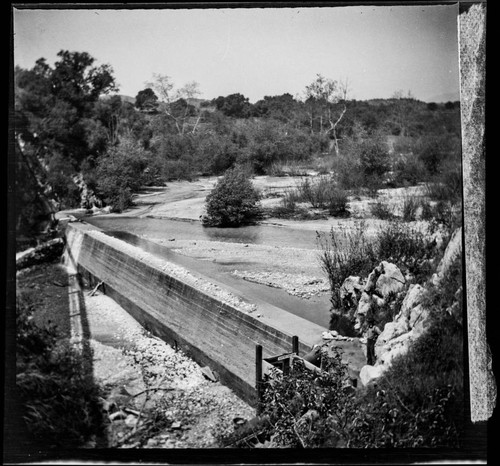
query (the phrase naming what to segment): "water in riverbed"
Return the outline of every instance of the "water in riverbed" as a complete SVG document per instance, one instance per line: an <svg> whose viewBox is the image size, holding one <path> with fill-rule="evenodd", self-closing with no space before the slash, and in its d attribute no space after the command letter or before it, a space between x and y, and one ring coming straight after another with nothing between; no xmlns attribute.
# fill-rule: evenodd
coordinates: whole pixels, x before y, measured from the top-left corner
<svg viewBox="0 0 500 466"><path fill-rule="evenodd" d="M154 243L138 236L145 235L166 241L170 239L201 240L300 248L305 249L317 249L315 232L265 225L259 225L236 228L204 228L200 223L162 219L129 217L87 217L85 221L102 229L109 234L140 247L148 252L164 258L188 269L216 279L231 291L258 304L259 301L269 303L324 327L328 329L330 314L329 294L304 299L290 295L283 290L247 281L232 274L235 268L235 263L215 263L210 261L200 260L174 252L167 246ZM251 261L238 263L237 268L251 271L255 268Z"/></svg>
<svg viewBox="0 0 500 466"><path fill-rule="evenodd" d="M137 235L145 235L166 240L173 238L185 240L201 240L239 243L260 244L272 246L291 247L309 249L317 249L316 232L305 230L295 230L291 228L268 225L254 225L235 228L204 228L198 221L185 221L165 219L129 217L88 217L83 220L105 230L125 231Z"/></svg>

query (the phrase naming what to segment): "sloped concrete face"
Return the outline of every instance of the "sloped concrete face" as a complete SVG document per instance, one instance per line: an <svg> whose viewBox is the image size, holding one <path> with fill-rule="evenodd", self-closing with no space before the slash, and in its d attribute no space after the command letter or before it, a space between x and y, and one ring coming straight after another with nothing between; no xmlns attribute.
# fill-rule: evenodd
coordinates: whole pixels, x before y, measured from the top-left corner
<svg viewBox="0 0 500 466"><path fill-rule="evenodd" d="M102 281L105 293L112 297L149 330L173 345L177 345L201 364L209 365L219 373L221 381L230 387L242 398L251 403L255 404L255 345L263 345L264 358L292 351L292 335L281 328L267 324L256 317L205 292L192 281L171 275L168 263L121 241L107 236L93 226L74 223L67 226L65 258L66 265L73 268L92 281ZM318 338L324 328L283 311L287 315L283 327L296 328L302 326L309 334L317 332ZM310 342L298 335L301 343L299 349L301 354L309 351L314 342Z"/></svg>

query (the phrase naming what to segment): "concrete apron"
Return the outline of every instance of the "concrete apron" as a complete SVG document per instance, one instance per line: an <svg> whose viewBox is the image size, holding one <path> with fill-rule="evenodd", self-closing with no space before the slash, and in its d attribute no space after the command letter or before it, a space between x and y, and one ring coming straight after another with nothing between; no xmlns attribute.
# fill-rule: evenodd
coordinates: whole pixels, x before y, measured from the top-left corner
<svg viewBox="0 0 500 466"><path fill-rule="evenodd" d="M72 223L67 226L64 260L67 267L81 274L92 286L103 281L102 291L116 301L147 329L173 346L179 348L201 365L207 365L218 372L221 382L233 389L240 397L252 405L256 405L255 374L256 345L262 345L264 359L291 351L293 334L299 337L299 354L302 355L310 351L314 344L320 344L323 327L264 302L258 303L258 310L249 314L195 287L192 282L171 275L162 268L162 264L170 264L165 260L152 257L138 248L115 238L104 235L100 229L84 223ZM204 277L205 282L214 282L208 277Z"/></svg>

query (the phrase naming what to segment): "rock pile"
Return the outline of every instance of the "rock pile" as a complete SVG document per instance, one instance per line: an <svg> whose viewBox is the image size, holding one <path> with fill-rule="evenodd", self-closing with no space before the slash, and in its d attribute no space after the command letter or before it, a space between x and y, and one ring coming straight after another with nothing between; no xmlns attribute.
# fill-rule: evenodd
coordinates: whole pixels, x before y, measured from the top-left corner
<svg viewBox="0 0 500 466"><path fill-rule="evenodd" d="M365 280L356 276L350 276L343 283L339 294L344 312L343 316L348 318L354 325L355 330L361 333L365 323L370 317L379 322L385 317L380 313L390 305L394 316L392 321L387 322L377 340L375 347L375 353L377 360L375 366L367 365L362 368L360 374L361 382L365 385L382 375L391 365L394 358L407 352L412 341L420 337L430 325L430 310L425 303L425 297L429 286L439 287L446 273L448 273L453 263L461 253L462 243L462 233L460 227L453 234L445 251L444 255L428 285L422 285L408 282L400 269L394 264L383 261L373 270ZM458 312L460 306L456 303L446 311L460 321L461 317ZM397 302L401 303L399 309L394 307ZM361 343L367 343L364 339L360 338ZM458 289L457 296L462 291Z"/></svg>
<svg viewBox="0 0 500 466"><path fill-rule="evenodd" d="M315 277L305 274L288 273L271 271L261 272L241 271L235 270L233 274L248 281L258 283L271 287L285 290L290 295L306 299L327 293L330 288L327 280L323 278Z"/></svg>

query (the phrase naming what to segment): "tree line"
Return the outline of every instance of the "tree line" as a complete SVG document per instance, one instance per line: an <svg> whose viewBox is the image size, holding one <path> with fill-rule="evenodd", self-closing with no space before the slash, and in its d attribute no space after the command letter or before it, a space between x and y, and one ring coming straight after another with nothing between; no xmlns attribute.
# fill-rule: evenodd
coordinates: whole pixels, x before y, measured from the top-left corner
<svg viewBox="0 0 500 466"><path fill-rule="evenodd" d="M459 152L460 142L459 102L427 104L401 92L395 94L393 98L359 101L349 98L348 84L318 75L305 89L301 98L288 93L266 97L254 103L239 92L209 100L200 99L199 85L194 81L178 88L169 76L154 74L151 81L131 100L117 94L118 88L110 65L95 65L95 59L85 52L72 52L61 50L53 67L41 57L31 69L15 68L15 128L19 157L34 170L38 183L58 209L83 206L109 205L118 212L130 205L133 193L143 185L161 184L173 179L190 179L203 175L219 175L238 164L255 174L272 174L277 165L287 163L310 164L323 157L347 161L347 172L356 170L349 160L358 158L353 153L366 146L365 157L387 157L386 143L392 135L397 142L393 150L401 154L418 154L411 161L420 178L439 172L445 160ZM20 184L21 195L29 187ZM394 167L384 162L385 172Z"/></svg>

